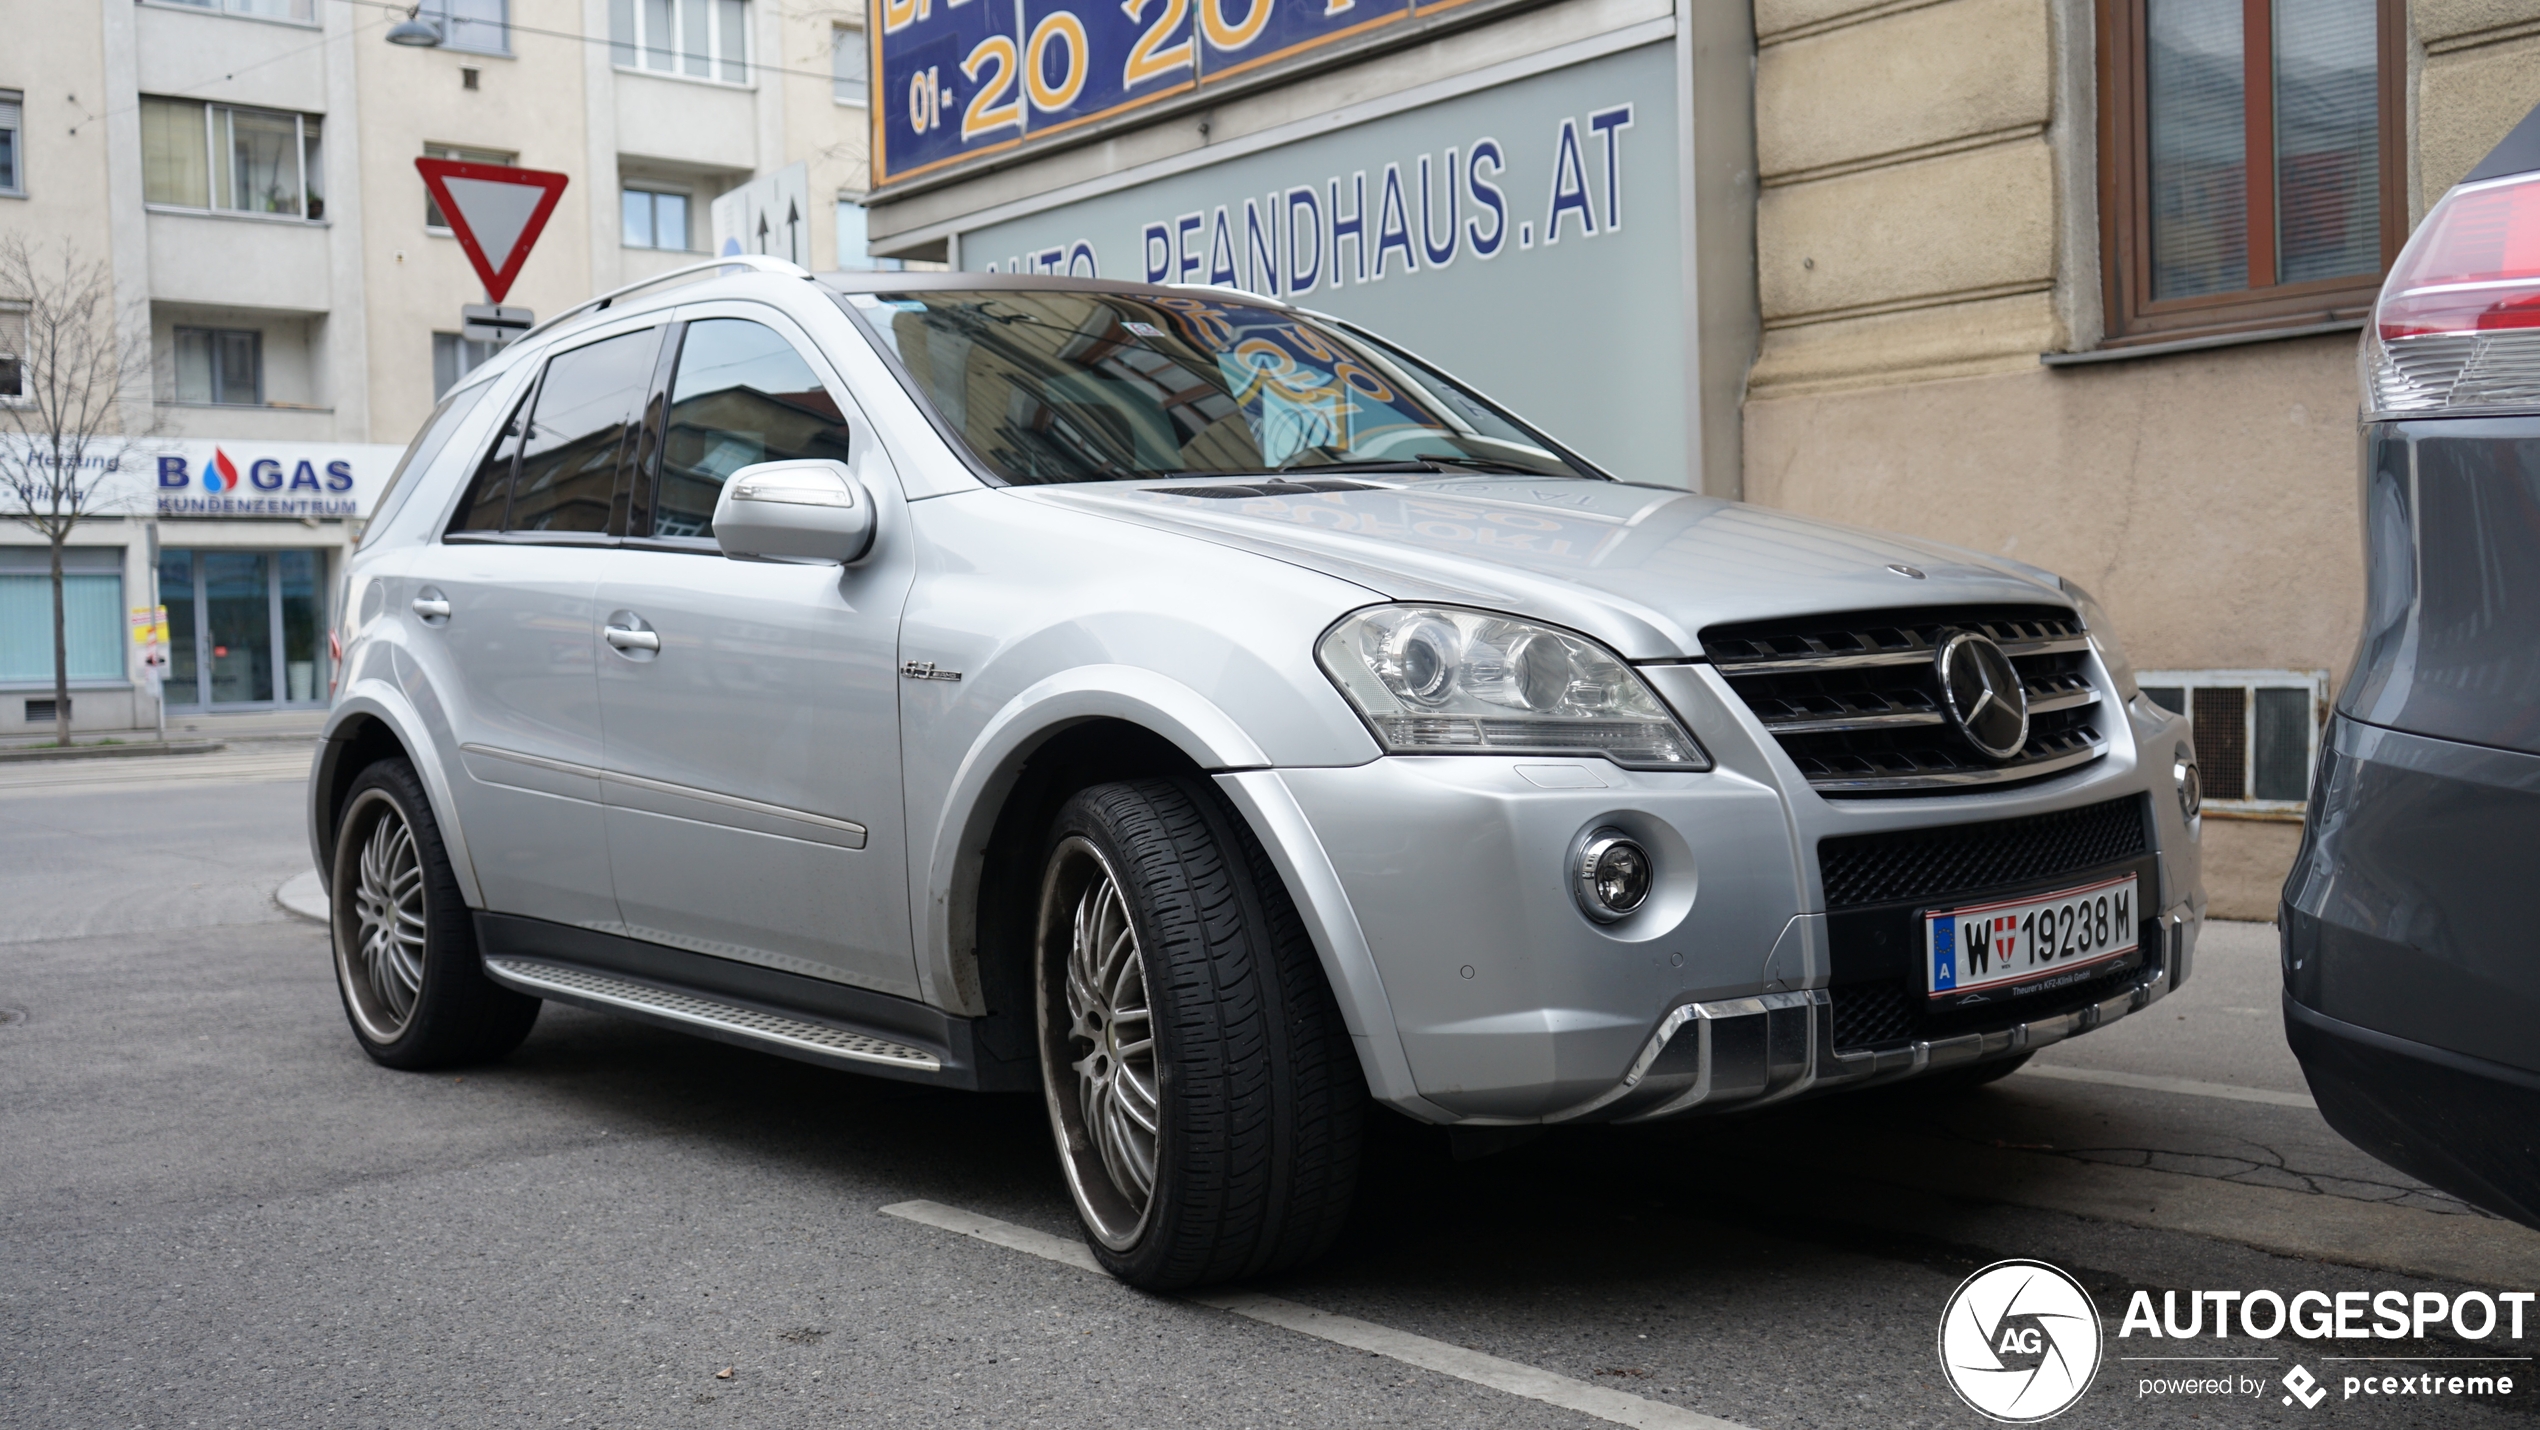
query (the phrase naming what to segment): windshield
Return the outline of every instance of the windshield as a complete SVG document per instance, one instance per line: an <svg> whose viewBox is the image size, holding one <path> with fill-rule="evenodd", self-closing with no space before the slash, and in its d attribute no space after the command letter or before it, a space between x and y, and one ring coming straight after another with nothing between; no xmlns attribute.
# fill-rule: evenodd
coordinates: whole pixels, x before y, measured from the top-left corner
<svg viewBox="0 0 2540 1430"><path fill-rule="evenodd" d="M842 295L892 349L943 423L1004 482L1035 484L1324 470L1491 471L1601 477L1563 454L1556 444L1409 356L1290 311L1212 296L1149 296L1054 290L979 290Z"/></svg>

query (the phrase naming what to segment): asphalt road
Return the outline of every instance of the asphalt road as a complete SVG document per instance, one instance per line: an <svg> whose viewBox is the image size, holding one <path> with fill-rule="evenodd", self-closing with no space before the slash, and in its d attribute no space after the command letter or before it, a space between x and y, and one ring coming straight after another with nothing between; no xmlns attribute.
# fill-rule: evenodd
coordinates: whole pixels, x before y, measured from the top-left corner
<svg viewBox="0 0 2540 1430"><path fill-rule="evenodd" d="M2534 1387L2484 1399L2326 1401L2314 1411L2277 1403L2272 1378L2318 1355L2521 1354L2530 1343L2199 1341L2270 1388L2236 1400L2140 1394L2163 1344L2113 1335L2134 1289L2433 1290L2540 1288L2540 1235L2479 1215L2348 1148L2309 1107L2277 1022L2271 929L2217 926L2188 987L2145 1014L2044 1054L2038 1070L1954 1099L1875 1095L1707 1124L1562 1132L1496 1157L1457 1162L1436 1135L1387 1122L1353 1231L1325 1263L1257 1288L1381 1349L1375 1352L1186 1300L1146 1296L1029 1249L1074 1234L1038 1103L868 1080L555 1006L515 1057L462 1075L394 1074L363 1059L342 1024L322 929L275 906L271 890L308 866L288 753L230 767L113 761L114 774L50 780L0 769L0 1426L1565 1426L1614 1423L1428 1365L1451 1353L1611 1391L1639 1424L1698 1424L1671 1407L1749 1427L1981 1425L1941 1381L1934 1334L1952 1288L1987 1262L2033 1256L2073 1271L2107 1318L2106 1365L2064 1424L2526 1425ZM985 1219L1024 1251L883 1211L915 1200Z"/></svg>

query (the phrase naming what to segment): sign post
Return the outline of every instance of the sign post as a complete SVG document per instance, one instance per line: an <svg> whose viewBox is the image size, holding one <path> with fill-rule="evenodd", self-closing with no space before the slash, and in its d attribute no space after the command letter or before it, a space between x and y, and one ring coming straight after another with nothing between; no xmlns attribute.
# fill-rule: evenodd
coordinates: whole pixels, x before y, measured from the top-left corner
<svg viewBox="0 0 2540 1430"><path fill-rule="evenodd" d="M463 307L464 336L473 341L507 342L529 329L535 317L528 309L500 306L569 182L565 174L499 165L419 157L414 164L484 286L489 303Z"/></svg>

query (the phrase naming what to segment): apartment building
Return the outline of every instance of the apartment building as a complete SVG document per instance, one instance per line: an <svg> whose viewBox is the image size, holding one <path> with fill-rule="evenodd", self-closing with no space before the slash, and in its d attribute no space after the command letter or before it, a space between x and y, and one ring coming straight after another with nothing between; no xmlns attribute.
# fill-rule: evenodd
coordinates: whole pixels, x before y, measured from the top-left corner
<svg viewBox="0 0 2540 1430"><path fill-rule="evenodd" d="M2355 644L2362 598L2354 435L2357 336L2381 277L2418 218L2540 99L2540 0L1248 0L1178 6L1000 11L893 1L876 14L875 248L957 264L1227 283L1366 321L1454 368L1624 475L1950 541L2050 567L2083 583L2111 610L2148 691L2194 717L2206 791L2205 870L2218 916L2268 918L2294 851L2325 710ZM1023 88L996 87L1018 55Z"/></svg>
<svg viewBox="0 0 2540 1430"><path fill-rule="evenodd" d="M862 266L867 92L862 7L787 0L427 0L417 9L365 0L103 0L23 6L0 53L0 231L110 260L118 308L147 333L153 363L133 422L154 434L126 473L118 514L81 527L66 566L72 713L82 731L152 726L158 714L127 634L131 608L165 604L171 628L163 695L171 717L323 705L332 679L325 639L333 574L403 447L446 388L490 351L462 337L461 308L487 296L413 166L429 155L563 172L570 183L506 301L548 315L615 286L705 258L716 245L714 202L757 180L801 196L797 225L776 235L811 267ZM0 521L0 734L41 731L54 719L48 554L23 527ZM14 396L15 313L0 293L0 402Z"/></svg>

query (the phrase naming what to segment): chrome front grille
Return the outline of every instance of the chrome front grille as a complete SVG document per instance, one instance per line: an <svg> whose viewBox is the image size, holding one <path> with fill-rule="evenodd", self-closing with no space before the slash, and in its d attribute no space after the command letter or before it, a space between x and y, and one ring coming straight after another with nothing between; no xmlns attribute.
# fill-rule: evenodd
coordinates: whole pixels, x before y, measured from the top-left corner
<svg viewBox="0 0 2540 1430"><path fill-rule="evenodd" d="M2107 749L2100 695L2087 674L2088 636L2072 610L2049 606L1993 606L1851 613L1714 627L1701 632L1702 645L1711 662L1768 729L1815 789L1831 797L1947 792L1993 787L2068 770L2098 758ZM2017 755L1998 763L1978 751L1945 713L1935 666L1935 654L1950 635L1963 631L1987 635L2010 656L2029 697L2029 741Z"/></svg>

